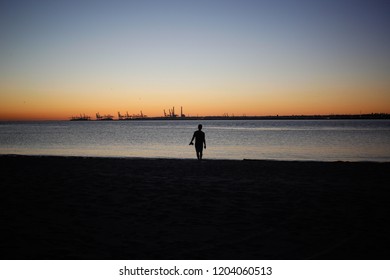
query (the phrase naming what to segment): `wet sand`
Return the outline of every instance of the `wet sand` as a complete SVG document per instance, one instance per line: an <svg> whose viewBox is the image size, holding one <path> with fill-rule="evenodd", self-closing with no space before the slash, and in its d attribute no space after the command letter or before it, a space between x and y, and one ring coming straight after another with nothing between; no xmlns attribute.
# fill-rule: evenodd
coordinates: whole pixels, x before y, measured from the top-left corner
<svg viewBox="0 0 390 280"><path fill-rule="evenodd" d="M389 217L390 177L390 163L306 162L211 160L149 159L133 159L20 156L0 156L1 169L0 224L1 233L0 250L1 259L365 259L389 259L390 243Z"/></svg>

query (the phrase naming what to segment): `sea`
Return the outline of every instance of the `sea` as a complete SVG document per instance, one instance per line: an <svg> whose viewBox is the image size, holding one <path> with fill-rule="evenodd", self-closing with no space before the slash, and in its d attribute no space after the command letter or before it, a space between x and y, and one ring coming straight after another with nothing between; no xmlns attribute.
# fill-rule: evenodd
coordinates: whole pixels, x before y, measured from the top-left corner
<svg viewBox="0 0 390 280"><path fill-rule="evenodd" d="M188 145L200 122L203 126L207 147L204 151L204 159L223 159L240 160L247 159L270 160L307 161L367 161L390 162L390 120L131 120L129 121L72 121L18 122L0 122L0 154L41 155L75 156L90 157L124 157L196 159L195 147Z"/></svg>

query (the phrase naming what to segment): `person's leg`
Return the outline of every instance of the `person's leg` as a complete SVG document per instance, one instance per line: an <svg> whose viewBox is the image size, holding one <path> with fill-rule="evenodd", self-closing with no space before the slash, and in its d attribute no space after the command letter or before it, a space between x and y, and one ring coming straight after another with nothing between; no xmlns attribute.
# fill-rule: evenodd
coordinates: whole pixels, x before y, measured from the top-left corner
<svg viewBox="0 0 390 280"><path fill-rule="evenodd" d="M200 146L195 146L196 150L196 152L198 160L201 160L202 156L202 147Z"/></svg>
<svg viewBox="0 0 390 280"><path fill-rule="evenodd" d="M200 160L202 160L203 152L203 146L199 145L197 148L197 151L199 155L198 158Z"/></svg>

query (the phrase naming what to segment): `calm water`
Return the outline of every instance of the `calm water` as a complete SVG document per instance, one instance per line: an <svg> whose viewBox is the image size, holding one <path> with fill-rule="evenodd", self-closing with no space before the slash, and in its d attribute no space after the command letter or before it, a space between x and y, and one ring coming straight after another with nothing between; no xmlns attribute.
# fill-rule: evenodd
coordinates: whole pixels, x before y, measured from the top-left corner
<svg viewBox="0 0 390 280"><path fill-rule="evenodd" d="M390 161L390 120L312 120L308 121L300 120L288 120L284 121L272 120L251 120L239 121L221 120L219 121L202 121L203 130L206 134L207 148L204 152L204 158L215 159L265 159L288 160L310 160L333 161L339 160L352 161ZM149 121L75 122L64 121L60 122L0 122L0 154L55 155L89 156L174 158L195 158L194 146L188 145L193 133L197 128L198 121Z"/></svg>

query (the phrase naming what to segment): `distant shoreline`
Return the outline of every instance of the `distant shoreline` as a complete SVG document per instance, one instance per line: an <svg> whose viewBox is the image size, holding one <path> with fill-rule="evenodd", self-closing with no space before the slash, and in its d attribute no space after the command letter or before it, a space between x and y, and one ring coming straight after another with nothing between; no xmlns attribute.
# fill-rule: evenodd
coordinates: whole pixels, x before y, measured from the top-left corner
<svg viewBox="0 0 390 280"><path fill-rule="evenodd" d="M86 119L70 119L70 121L128 121L151 120L367 120L386 119L390 119L390 114L380 113L372 113L374 114L369 114L349 115L345 114L331 115L302 115L280 116L216 116L204 116L182 117L150 117L122 119L102 119L98 120Z"/></svg>
<svg viewBox="0 0 390 280"><path fill-rule="evenodd" d="M134 120L343 120L354 119L352 120L365 119L369 120L380 119L390 119L390 114L364 114L360 115L302 115L280 116L215 116L193 117L174 117L176 118L168 117L149 117L145 118L133 119Z"/></svg>
<svg viewBox="0 0 390 280"><path fill-rule="evenodd" d="M78 119L73 117L69 119L33 119L29 120L25 119L15 120L10 119L0 120L0 122L13 122L48 121L68 121L83 122L96 121L100 122L113 121L142 121L155 120L159 121L164 120L170 121L173 120L177 121L196 120L390 120L390 114L384 113L374 113L370 114L342 114L320 115L285 115L277 116L279 115L261 116L202 116L170 117L139 117L124 119L112 118L114 119L101 119L99 120L88 117L84 119L82 118Z"/></svg>

